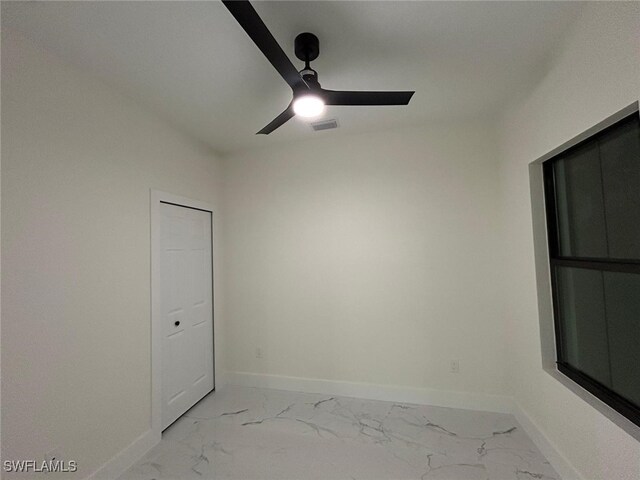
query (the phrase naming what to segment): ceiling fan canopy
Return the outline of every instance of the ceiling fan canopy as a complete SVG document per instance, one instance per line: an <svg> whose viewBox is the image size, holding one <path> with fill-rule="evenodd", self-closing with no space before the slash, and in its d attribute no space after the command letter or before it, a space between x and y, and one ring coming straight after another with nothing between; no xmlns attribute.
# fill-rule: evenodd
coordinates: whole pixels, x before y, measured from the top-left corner
<svg viewBox="0 0 640 480"><path fill-rule="evenodd" d="M322 88L318 80L318 73L309 64L319 56L319 39L314 34L307 32L302 33L297 36L294 43L294 51L297 58L305 62L304 68L298 72L248 0L222 0L222 2L292 90L292 100L288 107L272 121L258 132L258 134L269 134L296 115L311 116L304 113L316 114L321 112L325 105L340 106L364 106L407 105L415 91L336 91ZM303 103L307 104L303 110Z"/></svg>

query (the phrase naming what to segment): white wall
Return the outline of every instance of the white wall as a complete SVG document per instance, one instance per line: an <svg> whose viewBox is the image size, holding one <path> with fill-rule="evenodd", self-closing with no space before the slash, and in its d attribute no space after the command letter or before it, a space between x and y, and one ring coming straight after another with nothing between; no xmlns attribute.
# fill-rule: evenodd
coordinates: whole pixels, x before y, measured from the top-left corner
<svg viewBox="0 0 640 480"><path fill-rule="evenodd" d="M414 128L392 132L343 137L339 131L320 134L318 139L300 144L246 152L225 159L225 251L226 261L225 314L228 321L228 364L230 371L454 391L504 393L504 327L498 303L500 277L494 241L498 240L497 141L493 130L477 124ZM449 374L449 361L460 359L460 374ZM264 359L256 358L256 348L262 349Z"/></svg>
<svg viewBox="0 0 640 480"><path fill-rule="evenodd" d="M516 400L562 454L588 479L640 479L640 444L585 402L542 370L539 328L537 313L529 185L527 164L640 98L640 3L631 3L597 3L589 5L548 67L547 73L537 88L525 98L511 106L502 121L503 163L501 167L506 234L505 254L509 255L505 267L509 287L505 296L509 327L509 383L514 386Z"/></svg>
<svg viewBox="0 0 640 480"><path fill-rule="evenodd" d="M42 459L44 454L55 447L63 458L77 460L80 469L75 478L85 477L150 428L150 238L149 189L153 188L218 204L219 161L207 150L96 81L68 67L3 28L2 47L2 381L2 452L4 459Z"/></svg>

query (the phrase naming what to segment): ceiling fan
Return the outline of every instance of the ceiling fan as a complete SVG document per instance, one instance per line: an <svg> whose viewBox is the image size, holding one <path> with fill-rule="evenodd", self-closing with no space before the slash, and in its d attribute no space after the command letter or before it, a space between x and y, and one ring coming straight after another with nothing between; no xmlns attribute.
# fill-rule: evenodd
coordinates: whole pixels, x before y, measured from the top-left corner
<svg viewBox="0 0 640 480"><path fill-rule="evenodd" d="M295 116L312 117L322 114L325 105L342 106L362 106L407 105L415 91L339 91L323 89L320 85L317 72L310 67L310 63L319 56L319 40L314 34L306 32L296 36L294 50L297 58L305 62L305 67L299 71L293 65L248 0L222 0L222 2L293 91L293 99L287 108L271 122L258 132L258 134L269 134Z"/></svg>

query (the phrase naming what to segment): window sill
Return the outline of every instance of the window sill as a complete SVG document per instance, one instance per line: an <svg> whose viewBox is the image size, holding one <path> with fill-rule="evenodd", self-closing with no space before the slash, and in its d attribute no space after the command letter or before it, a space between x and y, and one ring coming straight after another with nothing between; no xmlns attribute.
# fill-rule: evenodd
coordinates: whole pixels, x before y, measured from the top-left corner
<svg viewBox="0 0 640 480"><path fill-rule="evenodd" d="M598 411L635 439L640 441L640 427L632 422L592 394L580 385L562 373L555 367L543 367L544 371Z"/></svg>

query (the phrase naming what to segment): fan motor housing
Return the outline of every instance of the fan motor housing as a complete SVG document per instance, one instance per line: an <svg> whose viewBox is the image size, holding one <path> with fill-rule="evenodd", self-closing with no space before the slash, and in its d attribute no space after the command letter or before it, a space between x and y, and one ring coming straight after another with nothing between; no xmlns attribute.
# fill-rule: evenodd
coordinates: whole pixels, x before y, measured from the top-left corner
<svg viewBox="0 0 640 480"><path fill-rule="evenodd" d="M294 49L296 57L301 60L307 62L315 60L319 54L319 38L313 34L308 32L304 32L296 36L294 44Z"/></svg>

